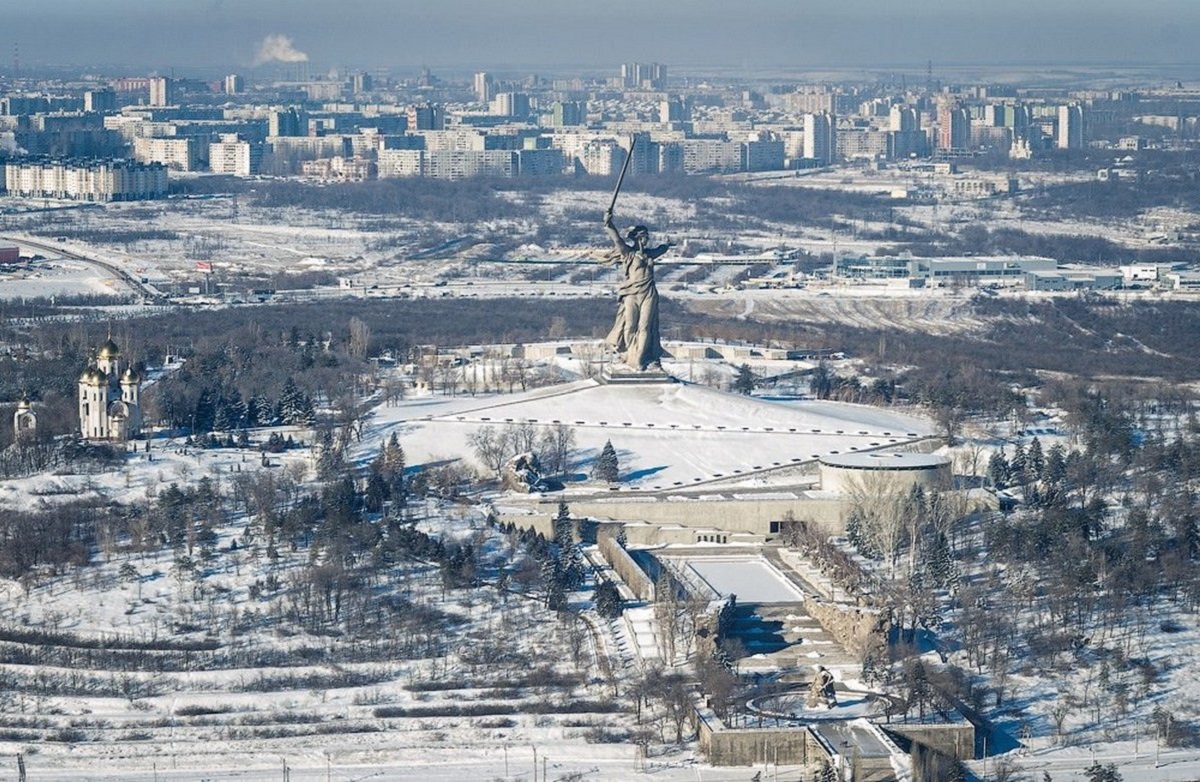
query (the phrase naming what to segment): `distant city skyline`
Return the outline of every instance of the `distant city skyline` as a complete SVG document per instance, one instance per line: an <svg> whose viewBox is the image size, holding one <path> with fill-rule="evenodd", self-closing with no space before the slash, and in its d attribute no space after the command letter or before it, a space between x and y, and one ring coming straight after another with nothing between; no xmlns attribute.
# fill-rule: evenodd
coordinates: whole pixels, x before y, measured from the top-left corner
<svg viewBox="0 0 1200 782"><path fill-rule="evenodd" d="M659 61L685 67L884 67L907 63L1027 64L1124 63L1197 65L1200 61L1195 42L1200 39L1200 4L1192 0L1146 0L1140 4L1110 0L947 0L844 0L836 4L803 0L690 0L647 2L612 0L603 4L573 0L441 0L437 3L396 0L346 0L336 3L295 0L209 0L202 2L135 0L48 0L7 9L0 44L11 53L0 59L0 70L8 70L16 50L25 65L119 65L134 68L250 69L271 62L271 56L307 60L317 67L406 68L423 64L433 67L605 67L631 60Z"/></svg>

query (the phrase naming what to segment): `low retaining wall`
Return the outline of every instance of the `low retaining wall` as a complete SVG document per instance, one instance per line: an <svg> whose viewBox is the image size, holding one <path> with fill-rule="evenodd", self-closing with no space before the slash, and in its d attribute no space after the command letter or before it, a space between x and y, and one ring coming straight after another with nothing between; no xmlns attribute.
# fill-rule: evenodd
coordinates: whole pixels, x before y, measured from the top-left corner
<svg viewBox="0 0 1200 782"><path fill-rule="evenodd" d="M894 723L879 726L886 731L896 734L945 755L961 760L969 760L975 758L975 727L968 722L963 723L935 725Z"/></svg>
<svg viewBox="0 0 1200 782"><path fill-rule="evenodd" d="M818 763L829 757L807 727L787 727L756 729L739 729L727 728L713 715L704 711L698 711L698 735L700 751L707 762L714 766L751 766L769 763L785 765L804 765Z"/></svg>
<svg viewBox="0 0 1200 782"><path fill-rule="evenodd" d="M605 530L598 537L597 543L600 553L612 568L638 599L647 602L653 602L655 598L655 586L649 577L637 564L625 549Z"/></svg>

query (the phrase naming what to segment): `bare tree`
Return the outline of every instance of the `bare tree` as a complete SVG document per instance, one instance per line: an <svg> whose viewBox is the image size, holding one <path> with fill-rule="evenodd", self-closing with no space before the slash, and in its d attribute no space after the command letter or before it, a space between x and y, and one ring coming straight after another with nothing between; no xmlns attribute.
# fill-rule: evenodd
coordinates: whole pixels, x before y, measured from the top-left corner
<svg viewBox="0 0 1200 782"><path fill-rule="evenodd" d="M333 405L334 420L339 430L339 445L343 449L348 445L352 438L356 441L361 441L365 421L370 413L370 404L362 400L354 386L351 385L341 390L333 399Z"/></svg>
<svg viewBox="0 0 1200 782"><path fill-rule="evenodd" d="M401 378L393 376L387 376L380 384L381 389L385 406L392 407L396 406L403 400L405 395L404 382Z"/></svg>
<svg viewBox="0 0 1200 782"><path fill-rule="evenodd" d="M368 354L371 335L370 327L356 315L349 320L349 330L350 334L348 346L348 352L353 356L360 359L365 359Z"/></svg>
<svg viewBox="0 0 1200 782"><path fill-rule="evenodd" d="M899 480L894 476L878 472L865 472L850 481L848 488L851 502L851 513L855 514L861 523L863 533L873 546L888 560L893 578L898 555L908 533L908 520L906 514L908 503L907 482Z"/></svg>
<svg viewBox="0 0 1200 782"><path fill-rule="evenodd" d="M568 425L560 423L551 426L543 431L539 443L543 464L551 474L559 474L566 473L570 467L570 456L576 445L574 429Z"/></svg>
<svg viewBox="0 0 1200 782"><path fill-rule="evenodd" d="M595 346L591 344L585 344L577 347L576 352L582 376L589 379L596 376L598 372L597 367L598 352Z"/></svg>
<svg viewBox="0 0 1200 782"><path fill-rule="evenodd" d="M537 450L538 437L536 427L528 421L506 425L503 435L508 442L510 453L522 453L533 452Z"/></svg>
<svg viewBox="0 0 1200 782"><path fill-rule="evenodd" d="M475 454L482 464L494 475L499 474L509 454L508 438L491 426L482 426L467 436L467 442L474 450Z"/></svg>
<svg viewBox="0 0 1200 782"><path fill-rule="evenodd" d="M436 375L438 383L444 395L455 395L459 384L461 380L461 372L459 367L454 363L439 363L436 368Z"/></svg>

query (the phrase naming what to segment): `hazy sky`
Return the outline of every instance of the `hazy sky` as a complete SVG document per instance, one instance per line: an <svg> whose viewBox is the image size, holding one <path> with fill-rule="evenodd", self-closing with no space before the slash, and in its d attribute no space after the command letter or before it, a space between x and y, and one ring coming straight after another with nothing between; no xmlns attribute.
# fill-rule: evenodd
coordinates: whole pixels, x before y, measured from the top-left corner
<svg viewBox="0 0 1200 782"><path fill-rule="evenodd" d="M121 64L144 68L174 67L183 76L189 66L249 68L264 37L285 34L316 66L493 68L559 65L606 66L625 60L657 61L676 66L772 66L841 67L951 63L1009 64L1054 63L1197 63L1200 59L1200 0L642 0L32 0L2 0L0 53L19 42L21 59L28 64Z"/></svg>

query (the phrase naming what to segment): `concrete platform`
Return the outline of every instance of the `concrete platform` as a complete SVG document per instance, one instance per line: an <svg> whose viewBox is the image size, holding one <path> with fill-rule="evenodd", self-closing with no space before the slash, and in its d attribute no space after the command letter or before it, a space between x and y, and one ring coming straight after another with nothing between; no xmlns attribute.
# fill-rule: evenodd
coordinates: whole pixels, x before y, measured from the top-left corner
<svg viewBox="0 0 1200 782"><path fill-rule="evenodd" d="M633 384L637 385L646 384L675 383L679 381L671 375L662 370L640 371L611 368L607 368L601 373L600 381L606 384Z"/></svg>

